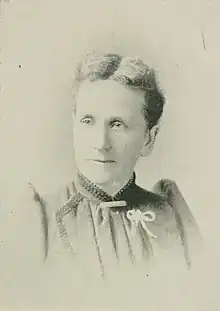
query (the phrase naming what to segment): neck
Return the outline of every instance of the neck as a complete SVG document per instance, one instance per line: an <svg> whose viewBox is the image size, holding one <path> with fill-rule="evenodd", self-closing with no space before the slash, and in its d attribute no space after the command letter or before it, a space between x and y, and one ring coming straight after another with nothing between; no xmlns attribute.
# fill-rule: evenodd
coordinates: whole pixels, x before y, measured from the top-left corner
<svg viewBox="0 0 220 311"><path fill-rule="evenodd" d="M90 183L94 185L100 189L105 193L111 197L113 197L121 191L127 184L128 186L129 181L133 182L135 177L134 173L128 178L124 178L124 180L116 181L118 180L111 181L104 183L100 183L94 182L84 175L79 171L77 171L77 174L78 176L84 184L85 179L87 184ZM84 178L84 182L83 180Z"/></svg>
<svg viewBox="0 0 220 311"><path fill-rule="evenodd" d="M102 184L96 183L97 187L98 186L105 192L109 195L113 197L116 194L127 184L131 177L120 181L115 181L103 183Z"/></svg>

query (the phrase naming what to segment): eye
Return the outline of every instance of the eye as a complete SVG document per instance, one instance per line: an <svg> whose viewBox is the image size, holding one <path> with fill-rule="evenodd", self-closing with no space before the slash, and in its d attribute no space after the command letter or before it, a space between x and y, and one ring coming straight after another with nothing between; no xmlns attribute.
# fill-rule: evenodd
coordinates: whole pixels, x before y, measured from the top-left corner
<svg viewBox="0 0 220 311"><path fill-rule="evenodd" d="M123 122L119 121L114 121L111 123L111 127L116 129L117 130L121 130L126 128L126 126Z"/></svg>
<svg viewBox="0 0 220 311"><path fill-rule="evenodd" d="M81 123L91 125L95 122L94 121L91 117L84 117L86 118L82 118L80 121Z"/></svg>

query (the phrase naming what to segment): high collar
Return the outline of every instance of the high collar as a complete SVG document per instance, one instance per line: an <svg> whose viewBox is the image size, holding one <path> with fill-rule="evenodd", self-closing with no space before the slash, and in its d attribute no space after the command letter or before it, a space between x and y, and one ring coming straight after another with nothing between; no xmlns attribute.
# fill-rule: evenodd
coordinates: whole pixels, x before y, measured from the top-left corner
<svg viewBox="0 0 220 311"><path fill-rule="evenodd" d="M85 194L85 192L91 197L100 201L108 202L113 201L117 201L124 200L128 195L133 188L135 184L136 176L135 172L133 172L132 176L123 188L121 188L113 197L108 194L100 187L96 184L92 182L79 171L78 170L76 175L77 179L77 183L79 187L80 192L80 188Z"/></svg>

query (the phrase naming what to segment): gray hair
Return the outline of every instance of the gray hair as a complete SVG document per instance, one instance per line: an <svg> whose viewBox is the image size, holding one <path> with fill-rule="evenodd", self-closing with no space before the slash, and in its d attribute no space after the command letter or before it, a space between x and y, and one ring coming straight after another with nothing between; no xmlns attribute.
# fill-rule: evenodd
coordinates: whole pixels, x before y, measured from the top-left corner
<svg viewBox="0 0 220 311"><path fill-rule="evenodd" d="M86 54L78 64L75 74L74 93L76 94L78 88L81 82L88 80L90 81L103 80L113 80L118 82L127 87L144 91L145 96L145 103L143 109L143 113L149 129L157 125L162 115L165 102L165 97L162 91L159 87L156 78L155 70L146 65L140 58L126 57L116 54L91 52L93 53Z"/></svg>

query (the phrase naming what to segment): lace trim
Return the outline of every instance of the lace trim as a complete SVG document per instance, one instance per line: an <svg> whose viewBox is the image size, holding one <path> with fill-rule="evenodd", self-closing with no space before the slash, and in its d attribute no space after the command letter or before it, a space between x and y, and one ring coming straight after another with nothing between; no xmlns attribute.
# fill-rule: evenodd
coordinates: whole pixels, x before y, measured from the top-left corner
<svg viewBox="0 0 220 311"><path fill-rule="evenodd" d="M82 174L78 171L77 174L78 179L81 186L96 198L102 201L112 201L119 200L125 191L127 191L135 182L136 176L134 172L128 183L116 194L117 195L111 196L109 195L99 187L99 186L92 182L88 179Z"/></svg>

